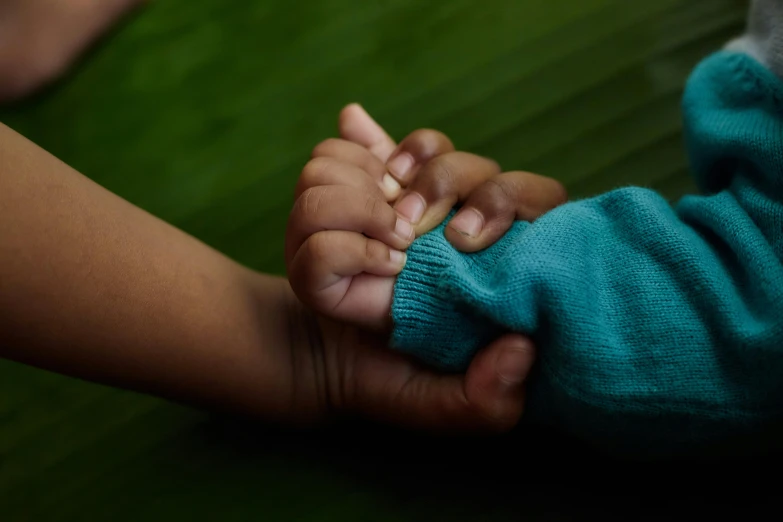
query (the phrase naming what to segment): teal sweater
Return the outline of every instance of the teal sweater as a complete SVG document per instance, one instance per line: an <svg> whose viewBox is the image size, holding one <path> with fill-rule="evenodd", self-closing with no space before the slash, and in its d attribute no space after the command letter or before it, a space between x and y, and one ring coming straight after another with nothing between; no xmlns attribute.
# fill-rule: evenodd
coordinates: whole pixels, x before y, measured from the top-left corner
<svg viewBox="0 0 783 522"><path fill-rule="evenodd" d="M549 424L606 448L640 454L677 451L763 430L783 418L783 85L771 72L744 54L722 51L701 62L688 81L683 102L688 149L694 174L703 195L684 197L674 208L655 192L641 188L624 188L593 198L566 204L532 223L518 222L496 245L475 254L460 254L444 239L443 226L417 240L409 250L408 264L395 285L393 345L444 371L464 371L476 351L507 330L532 334L539 347L538 366L528 388L528 420Z"/></svg>

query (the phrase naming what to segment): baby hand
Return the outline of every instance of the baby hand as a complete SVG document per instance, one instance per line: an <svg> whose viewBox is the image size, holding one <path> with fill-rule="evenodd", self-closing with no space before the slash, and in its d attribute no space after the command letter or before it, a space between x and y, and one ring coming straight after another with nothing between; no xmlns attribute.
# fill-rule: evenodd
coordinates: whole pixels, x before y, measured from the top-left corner
<svg viewBox="0 0 783 522"><path fill-rule="evenodd" d="M446 231L447 238L461 251L475 251L487 247L500 238L516 219L532 219L565 201L565 191L557 181L525 172L502 173L494 161L475 155L456 151L448 138L440 132L425 129L413 132L389 155L386 163L367 148L345 140L330 139L317 146L297 185L296 200L289 222L286 244L286 258L290 284L300 300L315 310L331 318L380 331L391 328L390 314L395 280L405 263L405 251L414 238L439 225L457 203L465 203Z"/></svg>
<svg viewBox="0 0 783 522"><path fill-rule="evenodd" d="M363 168L343 157L339 159L318 156L305 167L296 191L297 198L290 216L286 238L286 254L289 282L300 300L313 309L329 317L378 330L385 330L389 325L389 313L395 277L405 265L405 250L415 238L414 227L394 211L371 173L372 169Z"/></svg>
<svg viewBox="0 0 783 522"><path fill-rule="evenodd" d="M327 140L315 148L312 159L304 169L296 189L296 201L289 221L286 243L286 256L289 279L296 294L305 304L331 318L382 331L391 327L390 311L395 278L405 264L405 251L417 234L422 234L440 223L455 204L488 179L500 173L496 162L477 156L455 151L449 139L441 133L430 130L419 130L408 136L391 156L390 162L397 158L405 158L405 169L391 169L366 148L345 140ZM398 200L397 211L391 205Z"/></svg>

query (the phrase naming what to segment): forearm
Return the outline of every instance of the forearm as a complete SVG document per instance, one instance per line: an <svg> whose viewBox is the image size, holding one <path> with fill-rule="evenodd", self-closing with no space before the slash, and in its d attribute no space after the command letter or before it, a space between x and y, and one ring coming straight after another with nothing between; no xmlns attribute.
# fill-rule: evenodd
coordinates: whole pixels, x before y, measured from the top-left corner
<svg viewBox="0 0 783 522"><path fill-rule="evenodd" d="M32 365L111 385L127 387L176 399L253 413L280 414L288 397L280 397L288 376L279 369L279 352L290 342L288 325L291 294L286 281L252 273L193 238L110 193L4 126L0 130L0 355Z"/></svg>

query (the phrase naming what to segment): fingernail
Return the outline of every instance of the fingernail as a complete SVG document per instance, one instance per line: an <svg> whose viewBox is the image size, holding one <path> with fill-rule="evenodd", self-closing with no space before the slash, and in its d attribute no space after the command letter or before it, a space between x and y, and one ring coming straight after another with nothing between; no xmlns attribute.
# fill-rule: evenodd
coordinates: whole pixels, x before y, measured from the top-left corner
<svg viewBox="0 0 783 522"><path fill-rule="evenodd" d="M426 204L423 198L418 193L412 192L404 197L395 207L395 210L403 217L413 224L418 223L422 217L425 210Z"/></svg>
<svg viewBox="0 0 783 522"><path fill-rule="evenodd" d="M478 236L483 228L483 217L475 210L471 208L467 208L460 211L450 222L448 226L463 235L474 238Z"/></svg>
<svg viewBox="0 0 783 522"><path fill-rule="evenodd" d="M528 350L522 349L507 349L499 358L497 364L497 372L502 382L508 385L517 385L523 383L527 377L531 368L532 360L531 354Z"/></svg>
<svg viewBox="0 0 783 522"><path fill-rule="evenodd" d="M412 225L408 222L403 219L398 218L396 222L395 229L395 234L402 239L408 242L412 241L414 234L414 229Z"/></svg>
<svg viewBox="0 0 783 522"><path fill-rule="evenodd" d="M407 178L414 164L414 159L409 153L401 153L391 160L390 160L387 166L389 170L397 179L405 181Z"/></svg>
<svg viewBox="0 0 783 522"><path fill-rule="evenodd" d="M407 256L404 252L396 250L390 249L390 260L395 264L399 266L404 266L406 262Z"/></svg>
<svg viewBox="0 0 783 522"><path fill-rule="evenodd" d="M401 190L400 184L389 174L385 174L382 181L383 188L387 197L388 198L393 200L398 196Z"/></svg>

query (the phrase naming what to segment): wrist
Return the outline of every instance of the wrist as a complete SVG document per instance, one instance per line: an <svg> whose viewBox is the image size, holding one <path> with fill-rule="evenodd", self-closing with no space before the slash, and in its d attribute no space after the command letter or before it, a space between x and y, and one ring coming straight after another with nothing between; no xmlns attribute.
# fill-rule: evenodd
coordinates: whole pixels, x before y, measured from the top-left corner
<svg viewBox="0 0 783 522"><path fill-rule="evenodd" d="M265 418L293 424L314 424L324 420L331 415L333 409L326 389L326 377L327 361L324 340L324 320L314 312L301 303L294 293L286 279L252 273L257 312L266 333L260 337L257 348L262 354L263 366L257 378L268 383L260 392L267 397L259 399L260 409L257 413Z"/></svg>
<svg viewBox="0 0 783 522"><path fill-rule="evenodd" d="M459 253L445 238L444 230L448 220L433 231L417 239L408 251L408 261L395 286L392 313L394 324L392 344L395 349L408 353L441 371L461 372L466 370L477 351L489 343L501 333L501 329L489 319L474 313L470 296L475 294L475 287L484 287L498 259L508 246L508 239L503 239L488 249L472 254Z"/></svg>

